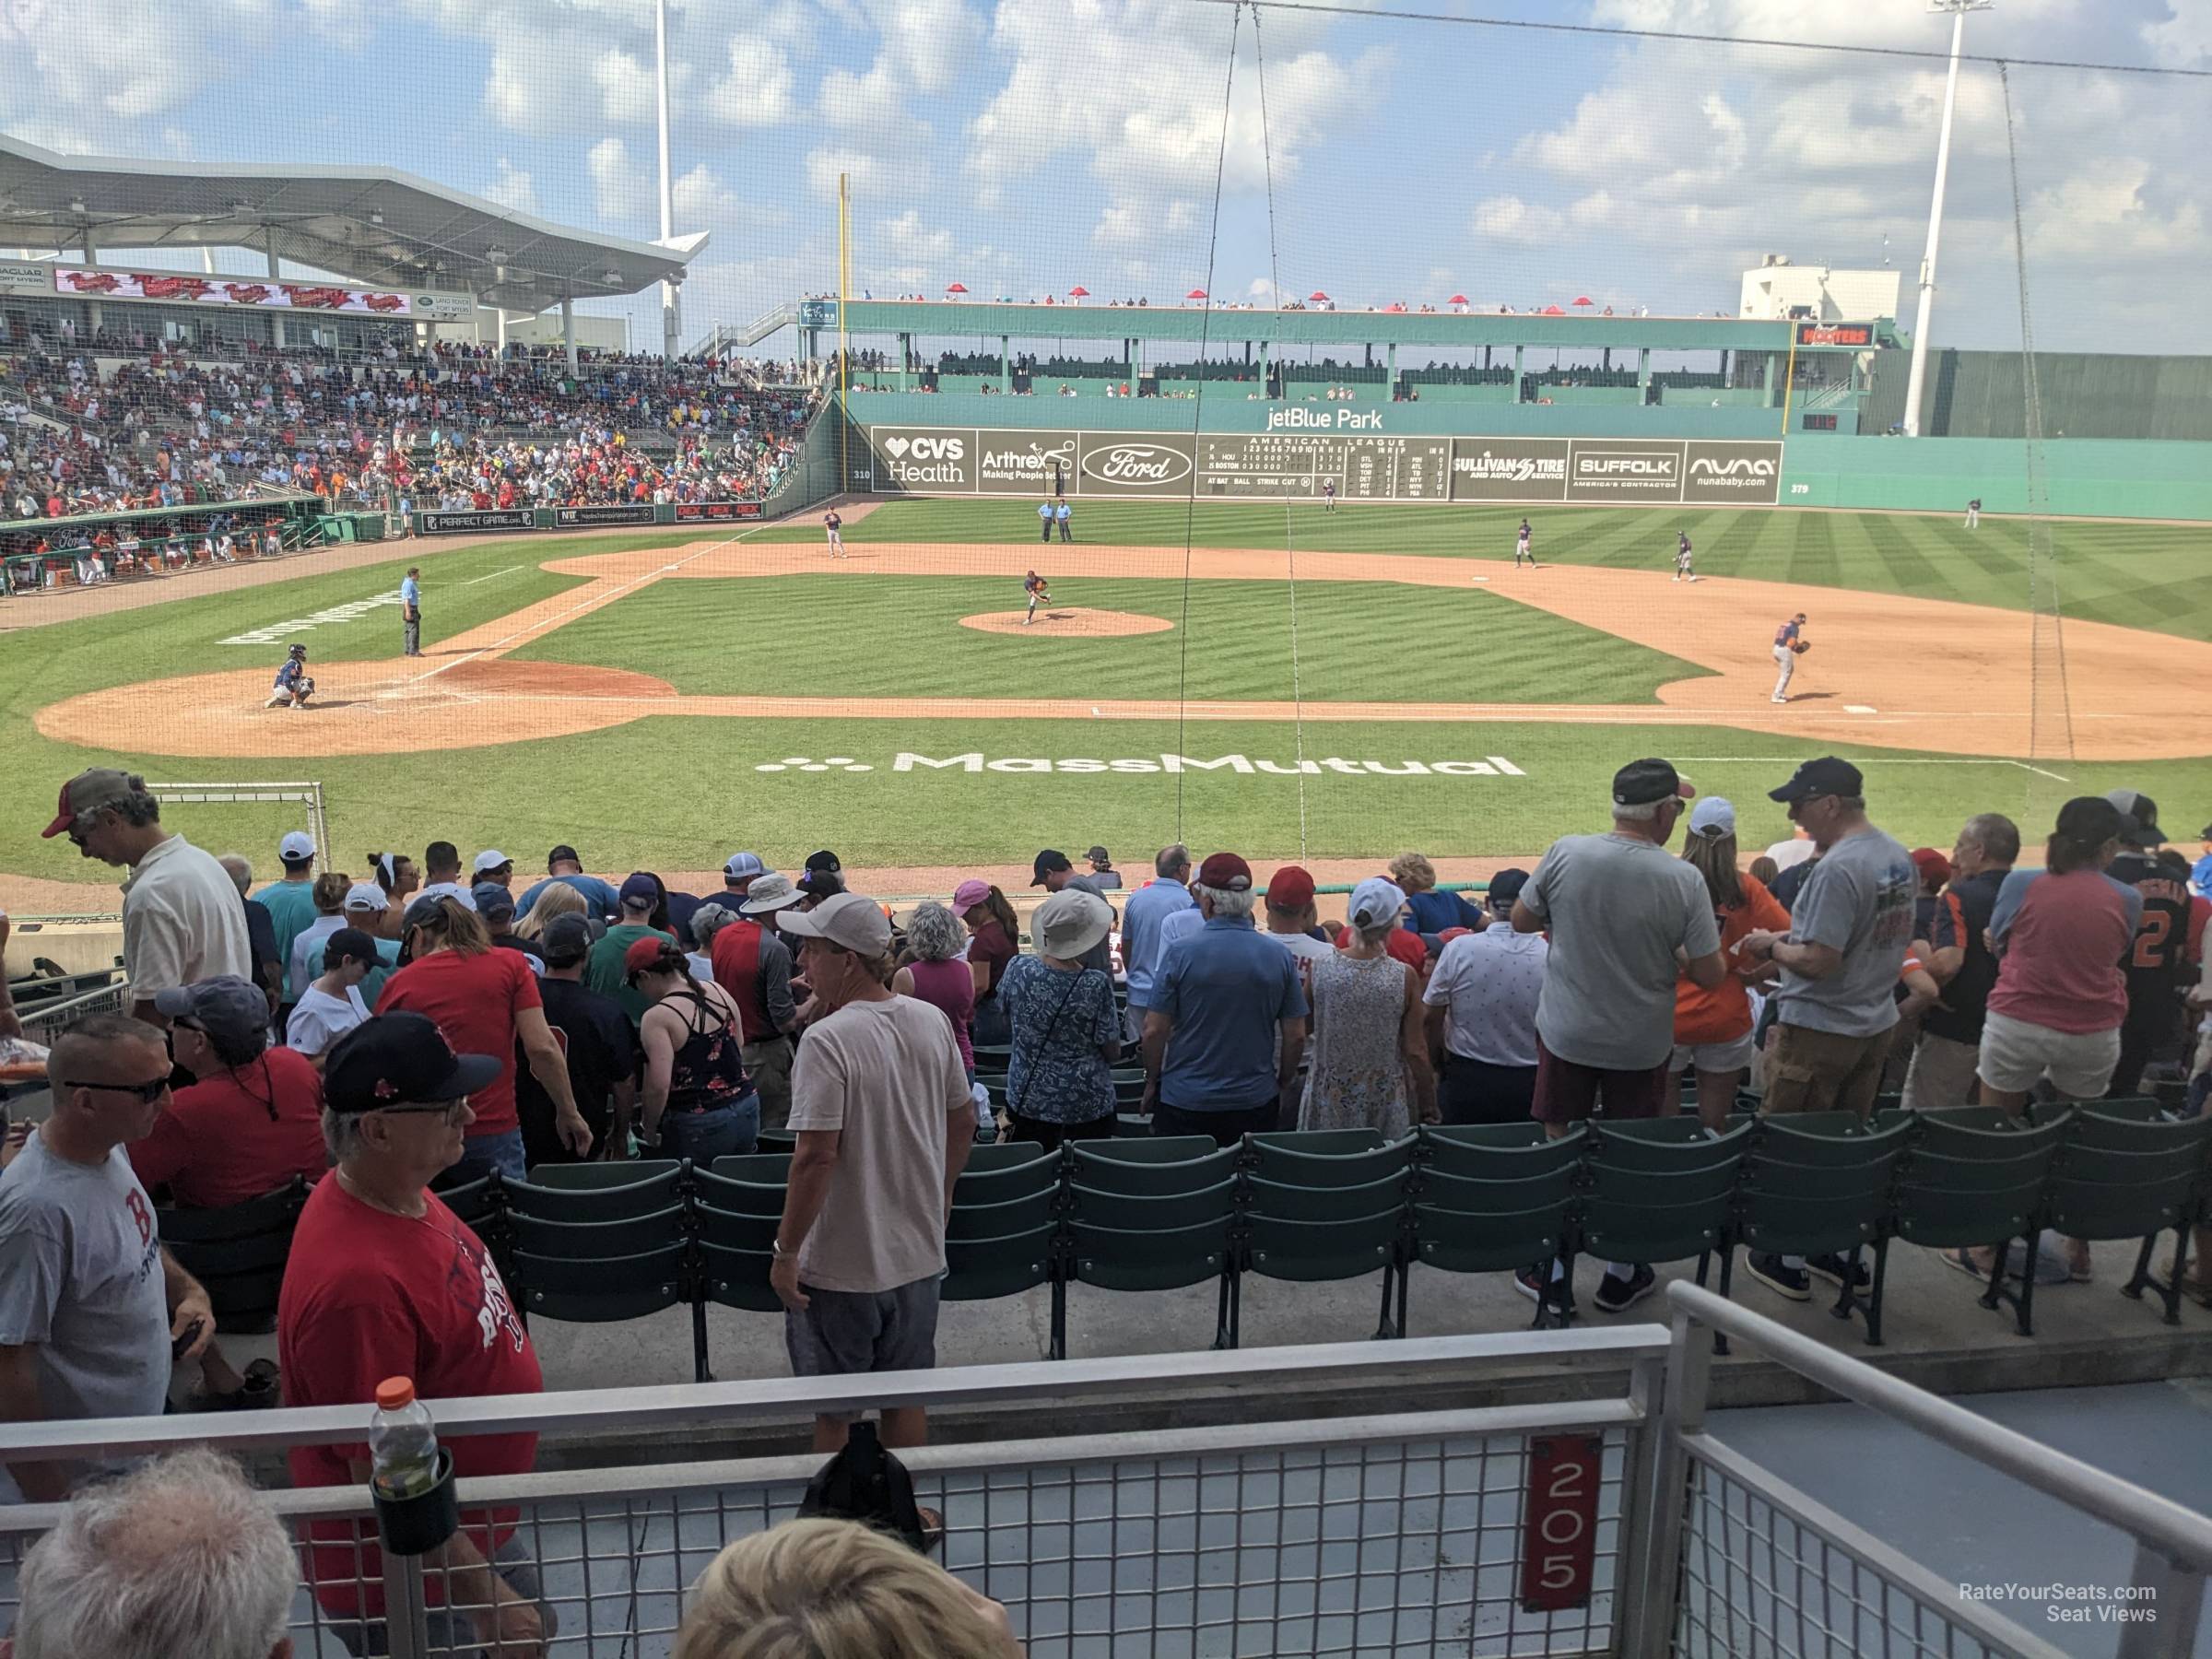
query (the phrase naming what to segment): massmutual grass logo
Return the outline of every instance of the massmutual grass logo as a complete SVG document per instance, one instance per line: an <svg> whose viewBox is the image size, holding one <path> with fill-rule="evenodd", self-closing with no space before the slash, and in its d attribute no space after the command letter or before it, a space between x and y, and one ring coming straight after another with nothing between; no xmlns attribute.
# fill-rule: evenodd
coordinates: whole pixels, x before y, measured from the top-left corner
<svg viewBox="0 0 2212 1659"><path fill-rule="evenodd" d="M1112 759L1088 758L989 757L980 750L937 758L901 750L888 764L891 772L949 771L1009 774L1173 774L1223 771L1241 774L1382 776L1521 777L1526 773L1504 757L1492 755L1479 759L1349 759L1337 757L1286 761L1231 754L1205 759L1178 754ZM874 772L877 766L849 757L787 757L756 764L756 772Z"/></svg>

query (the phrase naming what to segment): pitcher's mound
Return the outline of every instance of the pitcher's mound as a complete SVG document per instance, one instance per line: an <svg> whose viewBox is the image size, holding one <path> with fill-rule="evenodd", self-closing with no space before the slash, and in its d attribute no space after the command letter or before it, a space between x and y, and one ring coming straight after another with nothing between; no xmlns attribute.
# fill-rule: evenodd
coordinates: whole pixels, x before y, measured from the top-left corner
<svg viewBox="0 0 2212 1659"><path fill-rule="evenodd" d="M1171 629L1173 624L1165 618L1133 613L1063 606L1039 608L1033 623L1024 624L1028 614L1024 610L971 615L960 619L961 626L987 632L1038 636L1099 638L1145 634Z"/></svg>

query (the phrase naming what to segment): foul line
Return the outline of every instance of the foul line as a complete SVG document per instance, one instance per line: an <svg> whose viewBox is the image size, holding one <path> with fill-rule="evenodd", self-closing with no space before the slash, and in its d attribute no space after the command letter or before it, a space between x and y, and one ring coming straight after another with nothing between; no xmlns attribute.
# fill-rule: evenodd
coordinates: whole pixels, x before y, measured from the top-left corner
<svg viewBox="0 0 2212 1659"><path fill-rule="evenodd" d="M604 606L629 591L669 575L691 562L742 541L768 526L760 524L705 547L684 558L663 565L604 590L596 580L586 583L585 591L590 597L539 622L527 626L415 677L409 683L421 683L461 665L497 652L516 641L548 631L571 616Z"/></svg>
<svg viewBox="0 0 2212 1659"><path fill-rule="evenodd" d="M2030 764L2010 758L1959 757L1956 758L1900 758L1863 756L1853 760L1853 765L2011 766L2065 783L2070 783L2070 779ZM1781 758L1772 755L1745 756L1677 757L1678 764L1716 764L1772 762Z"/></svg>
<svg viewBox="0 0 2212 1659"><path fill-rule="evenodd" d="M517 564L477 578L451 584L454 587L477 584L514 571L531 568L525 564Z"/></svg>

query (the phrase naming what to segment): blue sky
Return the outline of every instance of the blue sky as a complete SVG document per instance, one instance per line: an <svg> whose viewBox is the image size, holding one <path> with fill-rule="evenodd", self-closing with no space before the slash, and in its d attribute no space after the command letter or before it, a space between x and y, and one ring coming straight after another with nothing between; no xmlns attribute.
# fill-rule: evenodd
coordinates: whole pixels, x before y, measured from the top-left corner
<svg viewBox="0 0 2212 1659"><path fill-rule="evenodd" d="M1134 295L1171 301L1208 276L1216 297L1323 287L1347 305L1470 298L1523 306L1573 298L1676 312L1734 308L1740 272L1766 251L1853 266L1891 260L1911 289L1925 229L1940 62L1264 10L1266 123L1250 17L1241 25L1226 154L1221 145L1231 12L1180 0L671 0L679 229L713 234L686 288L686 336L834 281L833 176L854 179L855 282L879 295L962 281L978 293ZM0 128L57 149L230 160L390 163L557 220L647 239L656 232L651 0L0 0L0 55L16 69L0 87ZM2038 344L2047 348L2212 351L2212 311L2194 302L2212 246L2212 100L2206 81L2020 68L2012 85ZM1962 83L1936 341L1991 348L2018 342L2006 125L1994 69L1971 65ZM1919 0L1568 0L1480 6L1482 17L1940 52L1948 30ZM2212 0L2003 0L1968 24L1970 52L2212 68Z"/></svg>

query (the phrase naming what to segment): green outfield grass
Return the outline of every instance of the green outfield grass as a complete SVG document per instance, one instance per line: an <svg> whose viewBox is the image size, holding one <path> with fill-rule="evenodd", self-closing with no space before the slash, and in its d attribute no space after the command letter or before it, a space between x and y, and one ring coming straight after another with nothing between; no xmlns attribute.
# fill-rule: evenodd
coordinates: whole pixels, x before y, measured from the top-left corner
<svg viewBox="0 0 2212 1659"><path fill-rule="evenodd" d="M1004 578L882 576L843 571L814 576L726 581L690 579L656 583L567 624L514 654L517 658L644 669L693 694L780 694L865 699L940 695L1100 697L1201 700L1291 700L1294 686L1306 700L1650 702L1658 685L1707 673L1693 664L1481 592L1332 582L1301 591L1295 659L1288 598L1283 584L1236 581L1192 582L1171 581L1054 577L1054 604L1149 615L1177 625L1168 631L1109 639L1004 637L958 626L961 616L1022 609L1019 585ZM874 642L867 650L733 648L732 622L773 620L747 640L770 644L797 625L820 626L824 638Z"/></svg>
<svg viewBox="0 0 2212 1659"><path fill-rule="evenodd" d="M1677 528L1692 536L1699 572L1924 596L2021 609L2029 605L2028 537L2025 521L1990 519L1971 534L1957 517L1782 510L1498 508L1346 504L1331 514L1312 504L1077 501L1073 523L1081 541L1145 546L1200 547L1278 547L1511 559L1515 528L1526 511L1543 561L1671 571ZM2067 616L2212 641L2212 528L2111 523L2053 524L2062 606ZM846 527L847 541L1035 542L1037 503L1022 499L945 498L890 501ZM758 540L821 542L818 522L764 529ZM1068 562L1058 547L1040 558Z"/></svg>
<svg viewBox="0 0 2212 1659"><path fill-rule="evenodd" d="M1737 801L1747 846L1780 838L1785 824L1763 793L1786 774L1804 746L1719 727L1515 724L1163 723L881 720L865 712L870 696L939 690L1173 698L1182 639L1188 639L1193 696L1284 695L1288 616L1270 624L1265 583L1194 583L1191 632L1100 641L999 640L951 625L969 611L1016 608L1018 592L1002 582L835 576L664 582L551 635L539 653L622 664L700 690L848 690L851 717L806 723L662 716L610 731L488 749L452 748L441 715L394 721L390 756L270 761L191 759L189 742L162 737L158 754L49 743L30 724L37 708L84 690L218 668L275 665L283 646L222 646L232 634L392 592L407 563L423 564L429 645L577 584L538 568L549 558L701 539L689 532L566 539L525 537L449 552L425 543L367 568L320 571L306 559L289 581L197 596L185 579L161 606L0 636L0 741L9 786L0 793L0 870L108 882L115 874L40 837L58 782L87 764L124 764L163 781L312 777L326 786L340 865L353 868L370 848L500 845L531 866L555 841L573 841L598 870L712 868L739 845L788 864L826 844L854 864L1014 862L1041 845L1105 843L1138 854L1176 836L1261 855L1377 855L1411 844L1439 854L1535 853L1558 834L1598 825L1609 771L1638 753L1673 755L1700 787ZM1626 700L1688 665L1479 594L1332 583L1300 594L1301 679L1306 696ZM2007 811L2037 840L2061 798L2125 785L2158 795L2177 819L2212 815L2212 769L2204 761L2048 767L2049 777L2014 763L1861 750L1877 820L1910 841L1943 845L1972 811ZM1508 760L1519 775L1307 775L1262 772L1061 770L1065 760L1159 764L1164 755L1292 763ZM265 865L290 816L276 807L173 807L169 818L206 847L239 847ZM382 608L303 633L313 664L396 653L397 610ZM916 502L888 509L854 529L887 537L949 535L948 508ZM1181 603L1181 583L1112 582L1111 607L1154 611ZM2133 557L2182 571L2181 531L2125 530L2157 547ZM1571 514L1640 544L1670 518ZM1346 510L1319 530L1351 537L1395 510ZM1797 539L1818 516L1839 536L1862 520L1811 514L1783 528ZM1735 514L1747 536L1774 535L1777 515ZM1135 508L1124 526L1136 542L1163 538ZM1509 527L1517 516L1453 512L1442 520ZM901 753L982 768L897 766ZM148 716L189 729L194 712L179 706ZM837 759L868 770L795 771ZM1097 532L1112 510L1090 509L1084 526Z"/></svg>

